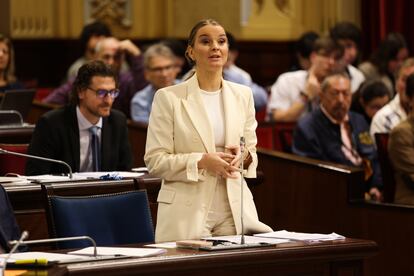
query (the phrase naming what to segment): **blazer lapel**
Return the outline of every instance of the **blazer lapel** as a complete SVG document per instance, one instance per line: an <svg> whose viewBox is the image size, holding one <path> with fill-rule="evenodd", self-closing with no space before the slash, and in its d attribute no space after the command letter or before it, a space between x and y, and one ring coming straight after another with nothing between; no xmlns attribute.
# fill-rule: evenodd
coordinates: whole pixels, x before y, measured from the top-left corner
<svg viewBox="0 0 414 276"><path fill-rule="evenodd" d="M241 122L244 118L244 111L239 103L239 101L235 94L238 91L233 91L226 81L222 81L222 89L223 101L225 120L225 145L227 146L232 145L236 145L240 142L240 138L243 134L242 124Z"/></svg>
<svg viewBox="0 0 414 276"><path fill-rule="evenodd" d="M197 131L204 145L207 152L215 152L215 148L213 132L212 127L209 121L207 112L205 109L203 101L200 94L197 78L195 73L194 76L188 80L187 91L187 99L182 99L182 103L189 116L190 119L194 127Z"/></svg>
<svg viewBox="0 0 414 276"><path fill-rule="evenodd" d="M76 107L68 107L69 111L69 115L67 118L67 123L68 127L67 128L69 137L70 137L69 141L70 141L69 149L72 155L73 164L71 169L75 172L79 171L80 165L80 148L79 133L79 129L77 117L76 112Z"/></svg>

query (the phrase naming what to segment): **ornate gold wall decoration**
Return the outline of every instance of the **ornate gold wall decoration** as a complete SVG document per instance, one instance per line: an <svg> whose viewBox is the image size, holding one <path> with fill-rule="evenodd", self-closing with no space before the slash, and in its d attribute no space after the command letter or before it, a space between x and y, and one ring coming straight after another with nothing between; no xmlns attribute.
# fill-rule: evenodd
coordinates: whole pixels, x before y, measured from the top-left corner
<svg viewBox="0 0 414 276"><path fill-rule="evenodd" d="M130 13L131 9L131 0L85 0L85 22L89 22L97 20L105 22L111 25L116 25L120 26L124 28L130 28L132 24Z"/></svg>
<svg viewBox="0 0 414 276"><path fill-rule="evenodd" d="M277 8L278 10L287 15L289 15L291 12L289 1L290 0L274 0L274 4Z"/></svg>
<svg viewBox="0 0 414 276"><path fill-rule="evenodd" d="M256 13L258 15L262 12L264 4L264 1L262 0L255 0L257 8Z"/></svg>

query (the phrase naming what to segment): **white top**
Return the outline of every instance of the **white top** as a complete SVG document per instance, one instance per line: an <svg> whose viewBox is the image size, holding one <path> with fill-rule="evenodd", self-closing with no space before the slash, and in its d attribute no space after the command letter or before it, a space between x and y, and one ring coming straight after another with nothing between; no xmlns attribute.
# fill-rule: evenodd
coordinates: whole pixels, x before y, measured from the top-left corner
<svg viewBox="0 0 414 276"><path fill-rule="evenodd" d="M209 119L211 125L214 132L216 151L224 151L225 141L225 135L224 114L224 110L221 89L217 91L211 92L205 91L200 89L205 108L207 112Z"/></svg>
<svg viewBox="0 0 414 276"><path fill-rule="evenodd" d="M268 113L271 113L271 111L276 109L281 110L286 110L292 106L294 102L300 101L300 92L304 90L308 73L306 70L297 70L299 71L288 72L281 74L271 88L271 95L270 100L268 104ZM306 109L301 116L307 113Z"/></svg>
<svg viewBox="0 0 414 276"><path fill-rule="evenodd" d="M355 93L363 82L365 81L365 77L363 73L358 69L355 67L351 65L348 65L347 68L348 71L350 76L351 82L351 89L352 93Z"/></svg>
<svg viewBox="0 0 414 276"><path fill-rule="evenodd" d="M89 122L80 111L77 105L76 111L78 123L80 143L80 163L79 172L88 172L93 171L92 164L92 155L90 147L90 140L91 138L89 129L94 125ZM102 131L101 132L102 126L102 119L101 117L96 125L98 128L97 133L99 141L101 141ZM101 142L98 144L101 145Z"/></svg>
<svg viewBox="0 0 414 276"><path fill-rule="evenodd" d="M407 114L400 104L399 94L396 94L392 101L391 101L379 110L374 116L372 120L370 128L370 132L371 136L375 139L374 134L377 133L388 133L399 123L407 118Z"/></svg>

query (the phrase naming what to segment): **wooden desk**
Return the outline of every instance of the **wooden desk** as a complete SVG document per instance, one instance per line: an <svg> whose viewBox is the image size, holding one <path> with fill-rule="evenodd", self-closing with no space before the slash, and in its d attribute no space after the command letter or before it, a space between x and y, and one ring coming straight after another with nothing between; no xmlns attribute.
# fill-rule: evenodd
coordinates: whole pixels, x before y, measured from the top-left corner
<svg viewBox="0 0 414 276"><path fill-rule="evenodd" d="M0 129L0 143L11 144L21 144L30 143L33 131L35 126L33 125L27 125L29 126L14 128Z"/></svg>
<svg viewBox="0 0 414 276"><path fill-rule="evenodd" d="M309 244L299 243L287 243L264 248L235 250L216 252L207 252L184 249L169 249L167 254L159 256L139 259L128 259L90 263L79 263L65 266L69 275L209 275L303 275L332 275L351 276L363 275L363 259L376 254L377 246L375 242L363 240L347 239L343 241L326 242Z"/></svg>
<svg viewBox="0 0 414 276"><path fill-rule="evenodd" d="M147 124L136 122L129 120L128 123L128 130L129 140L131 147L131 148L133 155L133 167L145 167L144 159L146 141L147 131Z"/></svg>
<svg viewBox="0 0 414 276"><path fill-rule="evenodd" d="M378 244L380 249L378 255L368 260L365 267L365 275L414 275L414 246L414 206L407 206L369 202L363 200L363 173L360 169L336 165L332 163L303 158L288 154L263 150L259 150L259 167L264 173L264 183L255 187L251 187L260 219L274 228L295 231L329 233L333 231L348 237L375 240Z"/></svg>

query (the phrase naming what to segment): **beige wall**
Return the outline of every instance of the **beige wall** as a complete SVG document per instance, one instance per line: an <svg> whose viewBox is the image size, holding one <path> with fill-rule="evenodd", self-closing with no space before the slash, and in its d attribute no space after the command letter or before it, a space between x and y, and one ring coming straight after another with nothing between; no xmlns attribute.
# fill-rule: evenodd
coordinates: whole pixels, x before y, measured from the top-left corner
<svg viewBox="0 0 414 276"><path fill-rule="evenodd" d="M103 18L110 26L116 36L121 37L149 39L169 36L185 39L195 22L203 18L213 18L219 21L239 38L245 40L287 40L296 39L303 31L314 30L322 34L326 33L329 28L338 21L345 20L360 24L360 0L208 0L125 0L129 9L124 10L120 9L121 13L130 14L130 26L122 26L118 17L112 18L114 8L107 8L116 1L104 0L94 1L103 5L102 10L108 11ZM89 2L95 0L2 0L0 6L0 32L8 34L15 38L77 38L83 26L86 22L85 13Z"/></svg>

